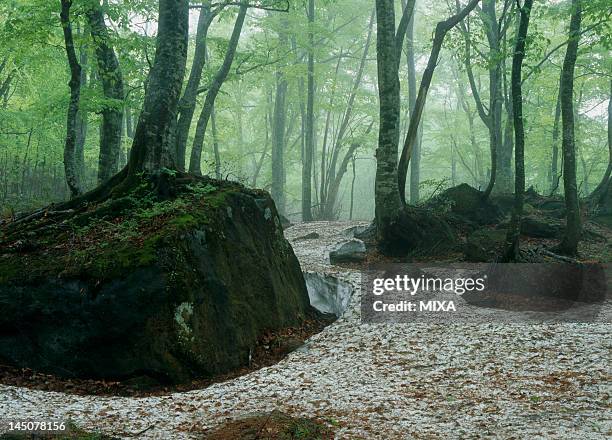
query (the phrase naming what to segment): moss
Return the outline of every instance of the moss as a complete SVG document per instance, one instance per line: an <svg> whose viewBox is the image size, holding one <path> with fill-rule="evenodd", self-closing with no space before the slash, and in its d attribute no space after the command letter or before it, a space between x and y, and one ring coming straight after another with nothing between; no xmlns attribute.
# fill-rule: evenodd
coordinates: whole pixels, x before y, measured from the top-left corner
<svg viewBox="0 0 612 440"><path fill-rule="evenodd" d="M188 229L198 224L198 220L193 214L186 213L173 218L168 224L178 230L183 230Z"/></svg>
<svg viewBox="0 0 612 440"><path fill-rule="evenodd" d="M88 276L98 280L113 278L131 269L151 265L158 260L157 250L162 240L176 241L179 234L200 227L207 227L211 229L227 215L228 198L240 193L249 191L234 183L203 180L195 184L176 186L177 197L169 199L158 199L146 182L136 188L132 193L117 199L112 199L78 212L59 227L50 224L45 233L35 237L39 248L29 252L0 255L0 283L9 283L15 280L34 282L38 279L50 276L77 277Z"/></svg>

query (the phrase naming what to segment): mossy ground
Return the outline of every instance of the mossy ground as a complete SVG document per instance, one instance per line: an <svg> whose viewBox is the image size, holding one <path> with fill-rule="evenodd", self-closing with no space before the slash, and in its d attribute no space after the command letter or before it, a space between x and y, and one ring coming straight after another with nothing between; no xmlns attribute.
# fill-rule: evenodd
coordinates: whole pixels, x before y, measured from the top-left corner
<svg viewBox="0 0 612 440"><path fill-rule="evenodd" d="M246 440L329 440L334 438L332 426L335 422L303 417L293 417L278 411L249 417L228 422L203 438L207 440L233 440L237 439Z"/></svg>
<svg viewBox="0 0 612 440"><path fill-rule="evenodd" d="M209 224L215 222L215 211L223 205L228 195L246 190L238 184L210 180L203 178L191 182L173 185L174 197L158 197L153 190L151 182L144 180L127 195L82 208L59 219L49 216L44 216L12 230L10 222L0 230L0 283L9 283L13 280L28 280L32 281L49 275L66 277L75 276L102 280L109 279L134 268L150 265L158 257L156 250L160 242L196 225Z"/></svg>

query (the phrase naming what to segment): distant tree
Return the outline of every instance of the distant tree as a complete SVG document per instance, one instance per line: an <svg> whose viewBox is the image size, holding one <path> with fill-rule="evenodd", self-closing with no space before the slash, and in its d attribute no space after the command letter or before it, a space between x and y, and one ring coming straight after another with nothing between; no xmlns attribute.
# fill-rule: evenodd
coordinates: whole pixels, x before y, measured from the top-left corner
<svg viewBox="0 0 612 440"><path fill-rule="evenodd" d="M196 174L201 174L201 158L205 134L214 106L217 96L230 71L235 55L248 8L248 1L240 4L241 5L235 22L233 30L226 52L223 63L216 73L208 89L203 108L199 117L194 138L189 167L189 172Z"/></svg>
<svg viewBox="0 0 612 440"><path fill-rule="evenodd" d="M307 12L309 25L308 34L307 90L306 116L304 129L305 142L304 146L302 170L302 217L303 221L310 221L313 219L312 210L312 172L315 144L314 108L315 98L314 48L314 38L315 4L315 0L308 0L308 8Z"/></svg>
<svg viewBox="0 0 612 440"><path fill-rule="evenodd" d="M566 226L564 236L559 246L559 251L569 255L577 255L577 248L581 233L581 223L576 174L576 152L574 127L575 123L574 102L574 75L581 29L582 9L581 0L572 0L572 12L569 33L569 40L564 61L560 86L562 127L563 176L566 210Z"/></svg>
<svg viewBox="0 0 612 440"><path fill-rule="evenodd" d="M525 137L523 115L522 80L522 68L526 50L526 43L533 0L525 0L523 6L518 5L518 12L520 16L519 27L516 35L512 66L511 83L515 141L515 187L514 204L510 227L508 231L506 250L504 260L509 261L517 261L519 257L519 248L520 226L522 221L525 186L525 168L524 155Z"/></svg>

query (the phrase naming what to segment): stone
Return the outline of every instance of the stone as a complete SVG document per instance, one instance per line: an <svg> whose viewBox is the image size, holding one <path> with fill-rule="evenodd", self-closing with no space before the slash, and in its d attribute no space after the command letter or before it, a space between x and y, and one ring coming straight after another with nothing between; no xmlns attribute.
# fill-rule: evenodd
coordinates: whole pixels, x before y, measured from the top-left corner
<svg viewBox="0 0 612 440"><path fill-rule="evenodd" d="M0 362L66 377L120 380L147 376L161 383L177 383L228 372L248 364L249 354L264 331L293 327L319 315L310 305L306 285L298 262L290 245L284 237L275 205L267 193L211 179L206 190L177 189L178 198L147 204L147 197L136 201L145 208L115 212L100 223L95 222L95 213L88 212L89 227L74 241L74 231L51 230L37 239L40 246L29 252L0 254ZM127 238L109 237L110 231L122 231L107 219L123 218L122 227L135 229Z"/></svg>
<svg viewBox="0 0 612 440"><path fill-rule="evenodd" d="M466 183L450 188L435 198L430 204L434 207L442 205L449 205L450 212L453 214L478 225L485 225L497 223L504 215L503 211L497 204L490 200L483 201L483 193L467 184Z"/></svg>
<svg viewBox="0 0 612 440"><path fill-rule="evenodd" d="M319 234L316 232L312 232L310 233L296 238L296 240L311 240L320 238L320 234Z"/></svg>
<svg viewBox="0 0 612 440"><path fill-rule="evenodd" d="M335 250L331 251L329 255L331 264L355 262L360 262L365 259L366 247L363 241L357 239L353 239L339 245Z"/></svg>
<svg viewBox="0 0 612 440"><path fill-rule="evenodd" d="M534 216L527 216L522 219L521 226L521 234L529 237L538 238L556 238L560 236L564 230L564 226L561 222L550 219L545 219Z"/></svg>
<svg viewBox="0 0 612 440"><path fill-rule="evenodd" d="M311 305L324 314L332 314L339 318L348 307L352 295L354 290L350 284L329 275L312 272L306 272L304 275Z"/></svg>

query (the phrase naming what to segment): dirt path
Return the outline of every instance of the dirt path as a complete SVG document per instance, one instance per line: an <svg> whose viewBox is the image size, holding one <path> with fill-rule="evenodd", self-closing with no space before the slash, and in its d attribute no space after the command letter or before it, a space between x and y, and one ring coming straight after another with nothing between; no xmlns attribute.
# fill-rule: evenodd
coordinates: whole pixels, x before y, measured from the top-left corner
<svg viewBox="0 0 612 440"><path fill-rule="evenodd" d="M474 438L557 438L606 439L612 435L610 364L611 341L609 324L421 324L417 325L361 324L359 318L359 294L357 290L343 317L278 364L205 389L158 397L134 398L79 396L0 386L0 417L4 419L71 420L83 428L103 431L117 436L156 439L200 438L202 433L226 420L252 413L277 409L293 415L322 416L338 424L337 439ZM357 286L360 275L328 264L327 252L337 243L347 239L346 229L363 223L312 223L292 227L285 233L292 242L304 270L332 274ZM309 240L296 239L315 231L321 237Z"/></svg>

